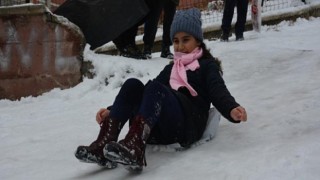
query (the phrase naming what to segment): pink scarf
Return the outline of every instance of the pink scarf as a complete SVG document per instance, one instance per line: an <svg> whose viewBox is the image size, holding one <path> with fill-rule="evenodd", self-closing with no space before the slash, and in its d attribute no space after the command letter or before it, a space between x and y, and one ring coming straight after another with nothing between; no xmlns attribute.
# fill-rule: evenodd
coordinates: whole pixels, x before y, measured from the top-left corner
<svg viewBox="0 0 320 180"><path fill-rule="evenodd" d="M174 55L174 64L171 72L170 81L169 81L172 88L176 90L180 87L186 87L189 91L192 96L197 96L198 94L197 93L188 82L187 77L186 71L189 70L193 71L199 68L200 66L198 60L201 56L202 56L203 52L201 48L195 48L192 52L187 54L185 53L175 52Z"/></svg>

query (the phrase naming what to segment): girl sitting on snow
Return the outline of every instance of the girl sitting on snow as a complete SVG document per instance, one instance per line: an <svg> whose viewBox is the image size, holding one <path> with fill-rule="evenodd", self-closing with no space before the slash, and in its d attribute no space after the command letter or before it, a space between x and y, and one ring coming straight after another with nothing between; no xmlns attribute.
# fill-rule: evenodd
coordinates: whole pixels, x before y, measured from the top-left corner
<svg viewBox="0 0 320 180"><path fill-rule="evenodd" d="M174 61L163 69L157 77L144 85L140 80L131 78L125 81L114 101L113 105L108 108L99 110L96 117L97 122L101 125L100 132L97 139L89 146L79 146L75 154L78 159L85 162L93 162L109 168L113 168L117 167L117 163L124 164L129 170L136 171L142 171L144 165L146 165L145 152L146 144L167 144L178 143L183 147L188 147L192 144L200 139L206 127L208 118L208 112L211 104L227 119L232 122L237 123L248 120L245 109L239 105L231 95L226 86L221 76L222 72L219 61L211 55L203 41L203 35L201 27L201 12L197 9L192 9L178 11L175 16L171 28L171 38L173 42L174 52ZM123 126L129 119L129 130L124 139L118 141L119 134Z"/></svg>

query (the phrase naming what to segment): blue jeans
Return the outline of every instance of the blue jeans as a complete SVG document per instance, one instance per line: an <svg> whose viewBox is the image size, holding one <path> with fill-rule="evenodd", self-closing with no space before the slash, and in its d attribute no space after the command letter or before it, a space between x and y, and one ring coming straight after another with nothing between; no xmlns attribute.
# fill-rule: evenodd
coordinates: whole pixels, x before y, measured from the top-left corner
<svg viewBox="0 0 320 180"><path fill-rule="evenodd" d="M128 79L121 88L114 102L110 112L110 118L118 120L124 124L131 118L137 115L141 115L152 128L150 137L148 142L159 144L168 144L178 142L183 138L184 118L184 113L179 101L171 89L156 81L149 81L145 86L139 79Z"/></svg>

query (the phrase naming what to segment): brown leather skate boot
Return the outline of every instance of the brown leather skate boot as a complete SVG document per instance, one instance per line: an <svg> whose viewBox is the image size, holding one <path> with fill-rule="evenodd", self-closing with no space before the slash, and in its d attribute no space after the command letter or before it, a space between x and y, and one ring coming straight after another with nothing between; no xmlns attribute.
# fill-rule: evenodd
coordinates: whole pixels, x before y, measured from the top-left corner
<svg viewBox="0 0 320 180"><path fill-rule="evenodd" d="M118 142L111 142L106 145L104 149L104 154L107 159L111 161L126 165L127 169L131 171L138 172L142 171L144 165L146 166L145 154L146 142L150 134L150 127L142 116L136 116L129 129L129 131L125 138L117 143Z"/></svg>
<svg viewBox="0 0 320 180"><path fill-rule="evenodd" d="M117 141L120 132L122 127L121 122L107 118L101 125L99 134L96 140L93 142L88 146L79 146L76 151L75 154L76 158L83 162L92 163L96 163L101 166L104 166L111 169L117 167L117 164L108 160L104 157L103 150L104 146L108 143L112 141Z"/></svg>

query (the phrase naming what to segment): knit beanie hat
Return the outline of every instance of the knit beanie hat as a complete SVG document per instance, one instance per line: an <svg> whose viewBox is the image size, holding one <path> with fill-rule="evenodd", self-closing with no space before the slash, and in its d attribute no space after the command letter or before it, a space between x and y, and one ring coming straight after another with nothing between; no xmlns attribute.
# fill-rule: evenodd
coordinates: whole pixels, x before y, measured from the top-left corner
<svg viewBox="0 0 320 180"><path fill-rule="evenodd" d="M177 32L185 32L195 37L197 40L202 41L203 41L203 34L201 26L202 26L201 17L201 13L199 9L195 8L191 8L191 9L177 11L175 15L171 26L170 35L171 40L173 40L174 36Z"/></svg>

